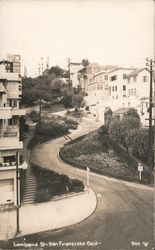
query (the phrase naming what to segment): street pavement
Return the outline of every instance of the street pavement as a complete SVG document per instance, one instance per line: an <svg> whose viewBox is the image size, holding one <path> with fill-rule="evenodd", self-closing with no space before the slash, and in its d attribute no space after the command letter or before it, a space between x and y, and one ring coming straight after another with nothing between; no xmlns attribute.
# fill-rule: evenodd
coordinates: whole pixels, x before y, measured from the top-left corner
<svg viewBox="0 0 155 250"><path fill-rule="evenodd" d="M94 214L82 223L55 233L45 233L39 236L43 242L54 241L73 242L82 242L86 245L76 247L66 248L68 249L96 249L100 250L123 249L151 249L154 245L154 222L153 218L154 210L154 189L141 185L115 180L115 179L102 176L92 173L90 173L90 186L95 191L98 198L98 205ZM59 149L65 142L65 138L62 137L55 140L47 142L41 145L32 152L32 158L42 166L67 175L72 178L76 178L80 179L86 183L86 171L72 167L59 161L57 156ZM88 120L80 128L78 131L73 132L69 137L73 138L95 129L95 125Z"/></svg>

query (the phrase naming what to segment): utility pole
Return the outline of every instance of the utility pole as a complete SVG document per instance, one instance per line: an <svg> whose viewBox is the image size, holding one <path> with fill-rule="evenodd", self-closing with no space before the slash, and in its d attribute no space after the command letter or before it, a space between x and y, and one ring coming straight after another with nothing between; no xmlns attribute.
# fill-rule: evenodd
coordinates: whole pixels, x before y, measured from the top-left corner
<svg viewBox="0 0 155 250"><path fill-rule="evenodd" d="M148 70L149 71L150 75L150 86L149 103L149 170L150 174L149 178L150 184L152 179L153 163L154 165L153 160L153 136L154 136L152 124L152 115L153 101L153 97L152 99L153 91L152 80L153 76L152 78L153 72L153 64L154 62L151 58L150 61L147 57L146 62L147 60L146 66L150 68L146 70Z"/></svg>
<svg viewBox="0 0 155 250"><path fill-rule="evenodd" d="M40 97L39 104L39 129L41 126L41 115L42 107L41 104L42 106L42 101Z"/></svg>
<svg viewBox="0 0 155 250"><path fill-rule="evenodd" d="M40 62L38 68L39 77L41 72L40 70L41 70L40 66Z"/></svg>
<svg viewBox="0 0 155 250"><path fill-rule="evenodd" d="M46 65L46 69L49 69L49 57L47 57Z"/></svg>
<svg viewBox="0 0 155 250"><path fill-rule="evenodd" d="M41 57L41 69L43 75L43 57Z"/></svg>
<svg viewBox="0 0 155 250"><path fill-rule="evenodd" d="M68 67L69 77L69 89L71 87L71 83L70 74L70 67L71 59L69 58L67 58Z"/></svg>
<svg viewBox="0 0 155 250"><path fill-rule="evenodd" d="M16 234L19 234L20 230L19 229L19 181L18 183L19 178L19 174L18 163L19 165L18 160L19 162L18 152L16 152L16 200L17 214L17 229Z"/></svg>

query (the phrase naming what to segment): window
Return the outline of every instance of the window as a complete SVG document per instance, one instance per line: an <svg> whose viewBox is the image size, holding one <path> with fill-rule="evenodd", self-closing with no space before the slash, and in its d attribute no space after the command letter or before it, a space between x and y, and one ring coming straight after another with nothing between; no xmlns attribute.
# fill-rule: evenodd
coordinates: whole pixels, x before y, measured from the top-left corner
<svg viewBox="0 0 155 250"><path fill-rule="evenodd" d="M136 82L137 78L138 77L134 76L134 82Z"/></svg>
<svg viewBox="0 0 155 250"><path fill-rule="evenodd" d="M126 85L123 85L123 91L126 91Z"/></svg>
<svg viewBox="0 0 155 250"><path fill-rule="evenodd" d="M143 82L147 82L148 81L147 76L143 76Z"/></svg>
<svg viewBox="0 0 155 250"><path fill-rule="evenodd" d="M9 125L13 125L13 120L11 119L9 119L8 122Z"/></svg>
<svg viewBox="0 0 155 250"><path fill-rule="evenodd" d="M128 107L130 107L130 102L128 102Z"/></svg>
<svg viewBox="0 0 155 250"><path fill-rule="evenodd" d="M105 81L108 80L108 75L105 75Z"/></svg>
<svg viewBox="0 0 155 250"><path fill-rule="evenodd" d="M117 86L115 86L115 91L117 91Z"/></svg>
<svg viewBox="0 0 155 250"><path fill-rule="evenodd" d="M130 96L130 88L128 91L128 95Z"/></svg>
<svg viewBox="0 0 155 250"><path fill-rule="evenodd" d="M134 88L134 90L133 94L136 96L136 88Z"/></svg>
<svg viewBox="0 0 155 250"><path fill-rule="evenodd" d="M128 78L128 83L130 83L130 78Z"/></svg>
<svg viewBox="0 0 155 250"><path fill-rule="evenodd" d="M117 80L117 75L115 75L111 77L110 80L113 81Z"/></svg>
<svg viewBox="0 0 155 250"><path fill-rule="evenodd" d="M112 91L114 92L114 87L112 87Z"/></svg>
<svg viewBox="0 0 155 250"><path fill-rule="evenodd" d="M126 79L127 77L127 75L125 74L123 74L123 79Z"/></svg>

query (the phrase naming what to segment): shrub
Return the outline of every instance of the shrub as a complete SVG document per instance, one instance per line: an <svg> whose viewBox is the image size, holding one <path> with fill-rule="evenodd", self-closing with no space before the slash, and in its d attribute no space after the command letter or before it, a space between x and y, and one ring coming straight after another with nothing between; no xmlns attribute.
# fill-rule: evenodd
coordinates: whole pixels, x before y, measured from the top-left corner
<svg viewBox="0 0 155 250"><path fill-rule="evenodd" d="M39 135L41 135L47 138L54 138L58 136L66 134L68 131L68 127L57 122L53 122L53 121L46 123L43 121L42 120L40 128L37 124L36 129L36 133Z"/></svg>
<svg viewBox="0 0 155 250"><path fill-rule="evenodd" d="M84 190L84 186L83 182L77 179L72 179L70 185L69 189L70 189L71 192L82 192Z"/></svg>
<svg viewBox="0 0 155 250"><path fill-rule="evenodd" d="M31 163L32 168L33 172L37 177L37 189L38 191L36 195L35 200L37 202L42 202L49 201L52 197L70 192L78 192L83 191L84 187L84 185L81 181L77 180L73 180L69 179L69 177L65 175L56 173L56 172L50 170L44 169L37 165L38 164Z"/></svg>
<svg viewBox="0 0 155 250"><path fill-rule="evenodd" d="M35 111L32 111L29 115L33 122L37 122L39 118L39 113Z"/></svg>

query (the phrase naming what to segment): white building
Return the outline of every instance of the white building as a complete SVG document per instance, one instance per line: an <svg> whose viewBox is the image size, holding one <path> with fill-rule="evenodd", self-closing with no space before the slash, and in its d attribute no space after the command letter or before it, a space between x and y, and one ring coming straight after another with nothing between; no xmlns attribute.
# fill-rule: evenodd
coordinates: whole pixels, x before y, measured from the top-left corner
<svg viewBox="0 0 155 250"><path fill-rule="evenodd" d="M104 112L106 107L110 107L112 111L116 111L121 109L132 108L136 108L141 118L141 121L144 126L148 124L149 113L148 112L149 102L150 74L145 68L139 69L118 67L112 70L100 72L94 75L94 79L88 86L88 90L87 105L89 105L92 113L97 116L99 120L104 121Z"/></svg>
<svg viewBox="0 0 155 250"><path fill-rule="evenodd" d="M20 101L22 92L21 80L21 76L17 73L11 72L6 72L6 65L1 63L0 68L0 204L11 203L17 204L16 203L16 155L18 155L18 162L19 168L22 168L24 165L21 159L23 143L20 139L19 130L19 117L25 115L25 111L20 109L19 106Z"/></svg>
<svg viewBox="0 0 155 250"><path fill-rule="evenodd" d="M79 84L77 76L77 72L83 67L81 63L78 63L70 62L68 66L69 66L70 70L70 79L72 83L72 87L75 88L77 88Z"/></svg>

